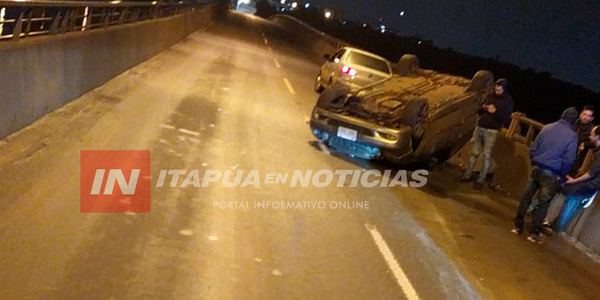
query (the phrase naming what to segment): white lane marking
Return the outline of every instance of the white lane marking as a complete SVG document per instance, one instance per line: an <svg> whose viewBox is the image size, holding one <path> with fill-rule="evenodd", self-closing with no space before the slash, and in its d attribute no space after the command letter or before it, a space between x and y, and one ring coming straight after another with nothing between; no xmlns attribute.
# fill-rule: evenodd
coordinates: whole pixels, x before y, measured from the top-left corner
<svg viewBox="0 0 600 300"><path fill-rule="evenodd" d="M269 46L268 48L271 54L273 54L273 49Z"/></svg>
<svg viewBox="0 0 600 300"><path fill-rule="evenodd" d="M216 236L212 235L207 237L209 238L208 239L212 241L216 241L220 239Z"/></svg>
<svg viewBox="0 0 600 300"><path fill-rule="evenodd" d="M323 141L318 141L319 149L320 147L321 151L328 155L330 155L330 152L327 147L324 143Z"/></svg>
<svg viewBox="0 0 600 300"><path fill-rule="evenodd" d="M268 44L268 42L267 38L263 38L265 44Z"/></svg>
<svg viewBox="0 0 600 300"><path fill-rule="evenodd" d="M275 268L272 272L272 275L277 276L281 276L283 275L280 270L276 269Z"/></svg>
<svg viewBox="0 0 600 300"><path fill-rule="evenodd" d="M179 231L179 234L186 236L192 236L194 234L192 230L186 229L184 230Z"/></svg>
<svg viewBox="0 0 600 300"><path fill-rule="evenodd" d="M295 91L289 80L287 78L283 78L283 80L287 87L289 91L292 95L295 95Z"/></svg>
<svg viewBox="0 0 600 300"><path fill-rule="evenodd" d="M398 283L409 300L418 300L420 299L418 295L407 276L398 263L393 254L391 250L383 238L374 225L365 224L366 229L368 230L371 235L389 267L394 275Z"/></svg>
<svg viewBox="0 0 600 300"><path fill-rule="evenodd" d="M161 124L160 127L167 129L175 129L175 127L170 125L165 124Z"/></svg>
<svg viewBox="0 0 600 300"><path fill-rule="evenodd" d="M200 134L200 133L193 131L188 130L183 128L181 128L177 130L179 131L179 132L195 136L199 136Z"/></svg>
<svg viewBox="0 0 600 300"><path fill-rule="evenodd" d="M274 61L277 68L280 69L281 67L281 66L277 60L277 59L274 58Z"/></svg>

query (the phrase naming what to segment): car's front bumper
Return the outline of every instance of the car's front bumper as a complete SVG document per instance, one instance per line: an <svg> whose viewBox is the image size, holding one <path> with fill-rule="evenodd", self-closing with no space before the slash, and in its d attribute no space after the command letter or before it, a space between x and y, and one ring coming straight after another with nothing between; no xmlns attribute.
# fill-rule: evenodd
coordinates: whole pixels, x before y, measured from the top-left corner
<svg viewBox="0 0 600 300"><path fill-rule="evenodd" d="M380 126L358 118L331 112L321 108L317 107L313 111L311 118L310 125L313 135L318 139L326 143L336 151L355 157L366 159L374 159L379 158L388 153L400 158L412 152L412 131L410 127L403 126L399 129L394 129ZM353 140L345 138L339 136L338 130L341 126L356 132L356 138Z"/></svg>

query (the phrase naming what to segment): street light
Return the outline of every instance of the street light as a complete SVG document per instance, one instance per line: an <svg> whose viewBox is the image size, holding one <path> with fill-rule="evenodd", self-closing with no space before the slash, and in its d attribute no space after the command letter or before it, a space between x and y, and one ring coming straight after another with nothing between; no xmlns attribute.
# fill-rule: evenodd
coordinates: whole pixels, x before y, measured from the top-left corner
<svg viewBox="0 0 600 300"><path fill-rule="evenodd" d="M310 3L307 3L303 6L307 9L310 7Z"/></svg>
<svg viewBox="0 0 600 300"><path fill-rule="evenodd" d="M331 11L325 11L324 15L326 19L330 19L332 16L333 15Z"/></svg>
<svg viewBox="0 0 600 300"><path fill-rule="evenodd" d="M298 4L297 2L293 2L291 6L292 6L293 9L297 8Z"/></svg>

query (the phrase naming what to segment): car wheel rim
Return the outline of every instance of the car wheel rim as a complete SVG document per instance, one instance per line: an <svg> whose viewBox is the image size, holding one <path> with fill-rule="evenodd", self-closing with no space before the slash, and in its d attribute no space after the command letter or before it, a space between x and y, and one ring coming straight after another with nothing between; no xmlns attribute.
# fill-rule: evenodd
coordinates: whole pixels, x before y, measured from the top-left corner
<svg viewBox="0 0 600 300"><path fill-rule="evenodd" d="M415 138L420 139L422 138L425 132L426 119L427 117L428 111L428 107L427 105L423 105L418 115L413 132Z"/></svg>

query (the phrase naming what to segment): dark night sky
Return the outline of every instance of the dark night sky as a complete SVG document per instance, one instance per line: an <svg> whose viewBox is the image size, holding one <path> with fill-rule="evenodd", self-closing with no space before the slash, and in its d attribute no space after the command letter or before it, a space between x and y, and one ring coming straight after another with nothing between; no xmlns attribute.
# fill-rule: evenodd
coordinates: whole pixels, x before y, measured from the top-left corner
<svg viewBox="0 0 600 300"><path fill-rule="evenodd" d="M312 3L343 9L345 19L368 22L375 25L379 17L383 17L385 24L397 30L403 35L419 35L442 47L451 47L461 52L490 57L500 55L502 61L516 64L522 67L533 67L537 70L551 72L555 77L572 82L600 91L600 0L453 0L449 1L433 0L405 0L401 1L383 0L313 0ZM400 11L405 11L404 16L400 16Z"/></svg>

